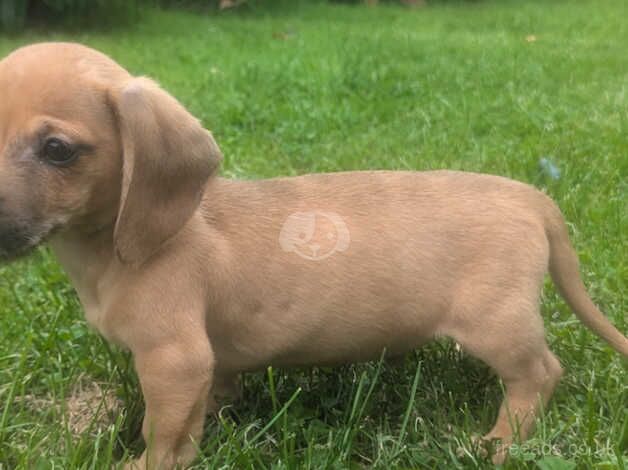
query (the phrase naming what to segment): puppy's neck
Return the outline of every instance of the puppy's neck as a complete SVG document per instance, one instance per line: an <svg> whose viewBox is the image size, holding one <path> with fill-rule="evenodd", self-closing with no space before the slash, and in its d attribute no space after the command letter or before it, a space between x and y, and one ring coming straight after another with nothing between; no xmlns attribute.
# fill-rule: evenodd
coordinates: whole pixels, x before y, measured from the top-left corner
<svg viewBox="0 0 628 470"><path fill-rule="evenodd" d="M98 285L100 281L111 267L117 260L114 254L113 237L114 224L93 232L87 233L77 230L69 230L59 234L50 240L50 245L77 292L85 310L89 318L89 310L99 307Z"/></svg>

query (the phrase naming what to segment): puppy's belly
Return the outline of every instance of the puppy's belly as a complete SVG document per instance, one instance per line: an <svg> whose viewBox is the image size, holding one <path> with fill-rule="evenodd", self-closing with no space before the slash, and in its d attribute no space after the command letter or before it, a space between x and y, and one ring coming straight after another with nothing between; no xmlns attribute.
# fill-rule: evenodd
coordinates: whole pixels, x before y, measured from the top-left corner
<svg viewBox="0 0 628 470"><path fill-rule="evenodd" d="M385 349L385 357L394 357L418 347L432 339L436 334L442 315L422 312L417 304L398 304L396 308L379 310L363 306L343 311L336 310L324 312L316 311L316 315L311 311L269 312L252 319L244 325L240 325L239 331L227 343L218 337L211 338L218 364L223 368L236 371L250 371L262 369L270 365L278 367L291 367L315 365L333 365L379 359ZM279 321L270 321L276 315Z"/></svg>
<svg viewBox="0 0 628 470"><path fill-rule="evenodd" d="M338 343L338 338L324 336L313 339L297 348L280 353L269 361L271 365L278 367L292 367L316 365L331 366L379 359L384 352L385 358L396 357L421 346L432 338L419 331L415 336L407 333L399 334L395 332L384 333L380 336L375 337L367 332L360 331L349 335Z"/></svg>

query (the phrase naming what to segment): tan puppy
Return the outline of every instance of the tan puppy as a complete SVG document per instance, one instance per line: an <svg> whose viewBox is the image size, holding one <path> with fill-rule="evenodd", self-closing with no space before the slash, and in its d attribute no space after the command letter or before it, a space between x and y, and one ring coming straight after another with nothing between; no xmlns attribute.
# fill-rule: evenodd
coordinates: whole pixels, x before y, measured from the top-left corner
<svg viewBox="0 0 628 470"><path fill-rule="evenodd" d="M317 175L249 182L221 179L215 175L222 155L212 137L178 102L146 78L135 78L102 54L79 45L55 43L23 47L0 62L0 253L5 259L17 256L48 239L78 292L88 321L110 340L132 350L146 403L143 431L148 446L138 465L163 468L190 462L195 455L193 440L199 441L206 412L216 406L210 397L230 388L240 372L275 366L330 364L378 358L383 349L396 356L441 335L454 338L465 350L489 364L503 380L507 394L495 426L486 437L512 442L514 425L523 439L529 434L538 406L547 402L560 376L562 367L546 345L538 300L548 265L556 285L581 320L623 355L628 355L628 342L595 307L585 291L562 216L550 199L530 186L499 177L457 172L365 172Z"/></svg>

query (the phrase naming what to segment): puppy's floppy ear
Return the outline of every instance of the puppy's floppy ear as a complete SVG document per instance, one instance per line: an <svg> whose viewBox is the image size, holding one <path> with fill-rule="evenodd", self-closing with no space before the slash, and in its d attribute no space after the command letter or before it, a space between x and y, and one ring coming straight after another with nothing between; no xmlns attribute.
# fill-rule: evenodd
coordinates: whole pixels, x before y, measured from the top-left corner
<svg viewBox="0 0 628 470"><path fill-rule="evenodd" d="M114 232L114 245L118 256L123 263L140 264L152 255L160 245L179 231L197 208L206 182L216 169L223 157L211 134L175 99L150 80L145 78L134 78L111 92L110 98L120 131L123 155L122 184L119 210Z"/></svg>

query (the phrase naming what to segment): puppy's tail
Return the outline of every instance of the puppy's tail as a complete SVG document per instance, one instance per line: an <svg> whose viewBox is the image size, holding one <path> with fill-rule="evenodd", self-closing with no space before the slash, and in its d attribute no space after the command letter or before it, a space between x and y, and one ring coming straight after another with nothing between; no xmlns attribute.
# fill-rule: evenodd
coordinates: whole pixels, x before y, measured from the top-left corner
<svg viewBox="0 0 628 470"><path fill-rule="evenodd" d="M570 241L566 224L562 215L555 203L548 198L544 196L545 229L550 248L549 265L551 276L559 291L581 322L603 339L607 341L611 347L628 358L628 338L618 331L594 304L588 294L582 281L579 271L579 265L576 253Z"/></svg>

